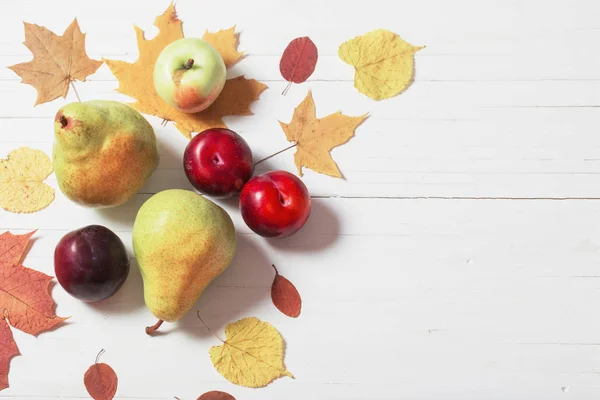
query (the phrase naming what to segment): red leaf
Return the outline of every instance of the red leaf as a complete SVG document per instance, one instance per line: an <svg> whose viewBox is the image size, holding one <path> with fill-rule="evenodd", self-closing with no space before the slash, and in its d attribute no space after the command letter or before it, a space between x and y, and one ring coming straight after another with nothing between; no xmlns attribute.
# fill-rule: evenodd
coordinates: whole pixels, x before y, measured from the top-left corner
<svg viewBox="0 0 600 400"><path fill-rule="evenodd" d="M209 391L211 392L207 392L200 396L197 400L236 400L233 396L225 392L217 391Z"/></svg>
<svg viewBox="0 0 600 400"><path fill-rule="evenodd" d="M280 71L282 76L289 82L290 82L282 94L286 93L292 82L297 83L301 83L305 81L310 77L314 70L318 59L318 51L315 45L309 37L300 37L291 41L286 48L280 61Z"/></svg>
<svg viewBox="0 0 600 400"><path fill-rule="evenodd" d="M277 268L273 265L276 274L271 289L271 295L274 305L284 314L290 317L295 318L299 316L301 309L301 297L295 286L287 279L279 274Z"/></svg>
<svg viewBox="0 0 600 400"><path fill-rule="evenodd" d="M0 318L0 390L2 390L9 387L8 381L8 377L10 362L13 357L20 354L17 346L14 340L12 333L8 324L4 318Z"/></svg>
<svg viewBox="0 0 600 400"><path fill-rule="evenodd" d="M104 351L103 349L96 358L96 362L88 368L84 376L84 383L87 390L91 397L95 400L112 400L117 390L118 380L116 373L108 364L102 363L98 363L98 358Z"/></svg>
<svg viewBox="0 0 600 400"><path fill-rule="evenodd" d="M20 235L14 235L8 232L5 232L0 235L0 269L17 265L22 259L30 238L36 231L29 232L31 233Z"/></svg>

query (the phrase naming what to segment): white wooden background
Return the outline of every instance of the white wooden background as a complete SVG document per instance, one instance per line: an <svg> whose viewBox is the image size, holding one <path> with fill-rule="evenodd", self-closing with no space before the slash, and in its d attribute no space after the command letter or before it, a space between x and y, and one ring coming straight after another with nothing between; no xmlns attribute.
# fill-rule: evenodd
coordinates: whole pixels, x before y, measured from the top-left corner
<svg viewBox="0 0 600 400"><path fill-rule="evenodd" d="M346 182L307 171L304 180L315 199L312 217L301 232L285 240L269 241L250 233L232 202L224 202L239 232L239 250L233 265L208 289L191 312L178 324L165 325L166 336L147 337L143 327L155 321L143 304L141 279L135 265L123 290L102 305L86 305L70 297L57 284L53 291L60 315L71 315L68 325L35 338L14 330L22 355L12 360L9 386L0 397L22 399L86 399L82 376L101 348L107 349L101 360L111 364L119 375L118 399L193 399L213 388L228 391L239 399L318 399L322 400L433 399L591 399L600 396L600 133L600 2L593 0L496 0L240 1L177 0L177 9L188 37L237 24L241 48L248 54L230 73L259 79L270 87L252 107L254 116L226 119L231 128L245 136L259 159L288 145L276 119L287 120L311 87L320 117L340 109L350 115L372 113L352 140L332 153L347 178ZM40 24L60 34L77 16L92 58L137 59L133 23L154 36L153 19L167 8L168 1L82 1L0 0L0 65L9 66L32 58L22 43L24 21ZM139 205L153 193L171 187L190 188L181 168L181 154L187 142L172 125L161 127L159 118L149 117L160 139L161 165L141 193L125 206L101 212L72 205L60 192L49 209L29 216L0 212L0 231L23 232L40 228L25 264L53 275L52 253L57 242L67 231L97 222L115 230L131 249L131 226ZM283 335L287 344L286 365L297 379L282 378L263 389L238 388L220 376L209 361L208 348L219 344L196 319L196 309L221 336L225 324L250 315L271 322ZM390 28L415 45L428 46L416 55L416 80L409 90L395 98L377 103L358 93L352 84L353 70L336 56L340 43L376 28ZM34 108L35 92L7 68L0 68L0 157L23 144L51 153L53 114L66 102L61 99ZM278 71L279 58L289 40L308 34L320 49L319 62L311 79L280 96L285 84ZM298 320L282 316L270 301L271 262L300 289L305 304ZM77 84L82 99L130 100L114 91L118 84L105 65L85 83ZM272 159L261 167L295 171L292 152Z"/></svg>

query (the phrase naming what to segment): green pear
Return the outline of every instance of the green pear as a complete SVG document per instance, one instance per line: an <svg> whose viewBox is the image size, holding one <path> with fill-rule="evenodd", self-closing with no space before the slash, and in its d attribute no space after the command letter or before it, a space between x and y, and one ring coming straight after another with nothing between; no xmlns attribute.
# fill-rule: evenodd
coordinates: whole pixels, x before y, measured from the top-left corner
<svg viewBox="0 0 600 400"><path fill-rule="evenodd" d="M147 329L147 333L154 332L163 321L174 322L181 318L194 304L208 285L228 267L236 251L236 237L234 225L228 213L216 203L190 190L176 189L168 189L155 194L141 206L134 221L132 237L134 251L143 280L146 307L160 320L155 327Z"/></svg>
<svg viewBox="0 0 600 400"><path fill-rule="evenodd" d="M121 102L106 100L94 100L85 102L76 102L68 104L59 109L54 119L54 133L53 162L59 188L71 200L82 205L101 208L121 205L133 197L145 183L157 167L159 160L155 133L152 127L142 115L131 107Z"/></svg>

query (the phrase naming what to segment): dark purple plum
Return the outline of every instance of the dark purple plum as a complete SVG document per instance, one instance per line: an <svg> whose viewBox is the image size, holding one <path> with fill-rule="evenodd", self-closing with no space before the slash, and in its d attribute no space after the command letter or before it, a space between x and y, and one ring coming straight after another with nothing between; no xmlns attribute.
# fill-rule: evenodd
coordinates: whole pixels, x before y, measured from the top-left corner
<svg viewBox="0 0 600 400"><path fill-rule="evenodd" d="M130 264L125 246L119 237L112 230L100 225L90 225L70 232L63 236L55 248L54 259L55 274L60 285L72 296L85 302L95 302L109 298L118 291L127 278L130 268Z"/></svg>

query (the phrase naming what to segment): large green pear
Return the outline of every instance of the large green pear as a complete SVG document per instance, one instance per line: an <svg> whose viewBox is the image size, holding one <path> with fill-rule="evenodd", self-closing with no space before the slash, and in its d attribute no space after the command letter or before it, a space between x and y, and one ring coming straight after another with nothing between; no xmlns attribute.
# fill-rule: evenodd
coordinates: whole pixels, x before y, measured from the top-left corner
<svg viewBox="0 0 600 400"><path fill-rule="evenodd" d="M193 305L208 285L228 267L236 251L236 237L234 225L228 213L214 202L192 191L179 189L168 189L155 194L142 205L136 216L133 227L133 247L143 279L145 304L160 321L174 322L183 316Z"/></svg>
<svg viewBox="0 0 600 400"><path fill-rule="evenodd" d="M68 104L59 109L54 119L54 133L53 162L59 188L71 200L82 205L93 207L112 207L125 203L137 193L157 167L159 160L155 133L152 127L142 115L130 106L120 102L108 100L94 100L85 102L76 102Z"/></svg>

